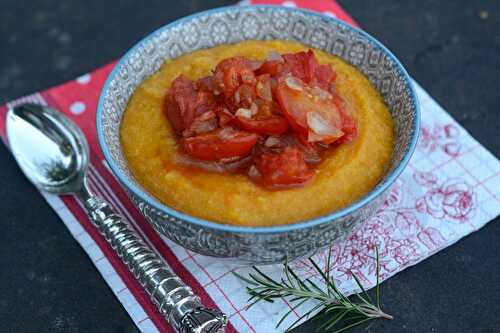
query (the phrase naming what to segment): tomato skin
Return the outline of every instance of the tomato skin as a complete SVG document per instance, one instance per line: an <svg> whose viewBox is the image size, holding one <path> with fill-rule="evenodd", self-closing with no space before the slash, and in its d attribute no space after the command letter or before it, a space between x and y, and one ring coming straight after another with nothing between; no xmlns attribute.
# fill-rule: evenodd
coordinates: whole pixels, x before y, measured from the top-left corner
<svg viewBox="0 0 500 333"><path fill-rule="evenodd" d="M307 165L304 159L304 153L297 148L291 147L285 147L283 151L277 154L269 153L265 153L256 158L255 165L260 173L262 186L272 189L279 189L303 186L308 182L312 180L315 174Z"/></svg>
<svg viewBox="0 0 500 333"><path fill-rule="evenodd" d="M256 143L258 139L258 135L244 131L240 131L229 128L223 128L210 133L181 139L180 141L180 145L187 154L197 159L209 161L219 161L225 159L238 158L249 154Z"/></svg>
<svg viewBox="0 0 500 333"><path fill-rule="evenodd" d="M307 134L307 120L306 115L308 110L304 108L299 104L294 102L301 99L301 93L289 88L286 84L284 80L279 80L277 85L275 94L279 104L285 116L289 122L294 131L298 133ZM297 105L296 107L292 106L295 104Z"/></svg>
<svg viewBox="0 0 500 333"><path fill-rule="evenodd" d="M325 90L329 90L330 84L335 81L336 76L330 65L321 65L318 63L313 51L310 49L306 52L301 52L282 55L286 63L285 68L287 68L293 75L309 84L318 86Z"/></svg>
<svg viewBox="0 0 500 333"><path fill-rule="evenodd" d="M336 142L340 144L343 143L348 143L353 141L357 137L358 131L358 126L357 122L352 115L344 100L337 94L334 94L333 100L335 104L338 108L340 112L342 120L342 131L346 134Z"/></svg>
<svg viewBox="0 0 500 333"><path fill-rule="evenodd" d="M239 56L229 58L222 61L216 66L214 75L216 84L226 97L232 97L235 92L241 84L246 83L251 85L255 84L255 75L253 69L255 65L252 61L247 58Z"/></svg>
<svg viewBox="0 0 500 333"><path fill-rule="evenodd" d="M215 112L218 118L219 122L219 126L222 128L224 127L234 119L234 114L232 113L226 108L222 106L217 106L215 110Z"/></svg>
<svg viewBox="0 0 500 333"><path fill-rule="evenodd" d="M287 54L281 55L285 61L284 72L290 72L294 76L305 82L309 82L307 58L307 54L304 52L297 52L299 53Z"/></svg>
<svg viewBox="0 0 500 333"><path fill-rule="evenodd" d="M330 65L321 65L318 63L313 51L310 49L306 52L301 52L286 54L282 55L283 60L269 60L264 62L257 72L257 74L269 74L274 77L278 77L283 76L289 73L309 84L316 85L325 90L329 90L330 86L335 80L336 76Z"/></svg>
<svg viewBox="0 0 500 333"><path fill-rule="evenodd" d="M284 69L284 63L283 61L275 60L266 60L257 71L258 76L259 75L263 75L268 74L272 76L276 76L281 73Z"/></svg>
<svg viewBox="0 0 500 333"><path fill-rule="evenodd" d="M182 117L181 112L175 100L174 94L170 90L167 94L164 104L164 114L166 115L173 130L178 134L182 133L185 127L183 118Z"/></svg>
<svg viewBox="0 0 500 333"><path fill-rule="evenodd" d="M249 119L242 117L235 116L233 123L240 128L254 133L265 135L280 135L286 132L288 128L288 122L283 116L273 115L267 118L258 119Z"/></svg>
<svg viewBox="0 0 500 333"><path fill-rule="evenodd" d="M268 102L272 102L273 98L272 93L272 85L271 78L269 74L264 74L257 77L257 82L255 90L258 97Z"/></svg>
<svg viewBox="0 0 500 333"><path fill-rule="evenodd" d="M199 79L195 82L196 88L203 91L212 92L217 91L217 86L214 78L211 74L210 76L206 76Z"/></svg>
<svg viewBox="0 0 500 333"><path fill-rule="evenodd" d="M216 112L211 111L207 111L202 114L194 119L189 128L185 129L182 133L182 137L189 137L193 136L207 133L212 131L216 129L218 125Z"/></svg>
<svg viewBox="0 0 500 333"><path fill-rule="evenodd" d="M332 84L333 83L335 82L336 76L335 72L333 72L332 68L328 65L319 65L315 68L314 73L314 78L312 84L318 86L324 90L329 91Z"/></svg>
<svg viewBox="0 0 500 333"><path fill-rule="evenodd" d="M165 108L165 112L174 130L179 133L189 126L194 118L194 110L190 105L196 97L196 90L193 81L189 80L185 75L181 75L173 81L167 95Z"/></svg>
<svg viewBox="0 0 500 333"><path fill-rule="evenodd" d="M235 104L241 107L249 107L256 98L257 94L254 86L253 86L249 84L241 84L237 89L235 93L235 97L234 98Z"/></svg>
<svg viewBox="0 0 500 333"><path fill-rule="evenodd" d="M336 106L331 99L331 95L325 92L326 96L318 96L314 90L308 87L295 78L288 76L279 80L276 92L276 96L284 114L290 123L294 131L299 135L306 135L309 142L323 142L328 144L333 142L343 135L341 129L342 125L341 120L341 116ZM293 78L293 86L288 80Z"/></svg>
<svg viewBox="0 0 500 333"><path fill-rule="evenodd" d="M192 81L182 74L173 81L167 94L164 111L174 130L178 133L182 133L182 130L189 129L195 118L215 108L216 102L214 95L208 91L202 90L197 90L195 82Z"/></svg>

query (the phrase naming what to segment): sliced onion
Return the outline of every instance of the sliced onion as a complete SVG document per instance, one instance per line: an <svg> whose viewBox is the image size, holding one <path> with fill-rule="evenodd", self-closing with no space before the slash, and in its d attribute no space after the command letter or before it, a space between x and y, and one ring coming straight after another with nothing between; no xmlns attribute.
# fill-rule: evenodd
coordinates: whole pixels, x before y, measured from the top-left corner
<svg viewBox="0 0 500 333"><path fill-rule="evenodd" d="M316 145L322 149L327 149L331 146L329 144L322 142L318 142L315 144L318 144Z"/></svg>
<svg viewBox="0 0 500 333"><path fill-rule="evenodd" d="M220 138L223 140L228 140L232 139L235 131L232 127L223 127L218 133L219 138Z"/></svg>
<svg viewBox="0 0 500 333"><path fill-rule="evenodd" d="M331 94L328 92L320 88L321 87L314 86L312 89L312 93L316 96L317 96L322 100L326 100L331 99L333 98Z"/></svg>
<svg viewBox="0 0 500 333"><path fill-rule="evenodd" d="M303 85L300 79L297 78L293 76L287 76L285 80L285 84L291 89L298 91L303 91Z"/></svg>
<svg viewBox="0 0 500 333"><path fill-rule="evenodd" d="M325 135L329 134L332 130L331 126L329 126L328 122L317 112L312 111L307 113L307 124L311 130L317 134L324 135Z"/></svg>
<svg viewBox="0 0 500 333"><path fill-rule="evenodd" d="M278 61L283 62L284 60L282 56L278 53L275 51L270 51L267 56L267 60L272 61Z"/></svg>
<svg viewBox="0 0 500 333"><path fill-rule="evenodd" d="M252 60L250 63L250 67L252 71L256 71L257 70L262 66L263 62L261 61L256 60Z"/></svg>
<svg viewBox="0 0 500 333"><path fill-rule="evenodd" d="M195 159L192 158L181 154L175 156L175 162L183 166L188 167L192 167L212 172L222 173L226 171L223 164L215 162L203 161Z"/></svg>
<svg viewBox="0 0 500 333"><path fill-rule="evenodd" d="M237 160L227 163L224 164L225 169L230 172L235 172L247 166L252 160L253 156L252 155L248 155L246 156L241 158Z"/></svg>
<svg viewBox="0 0 500 333"><path fill-rule="evenodd" d="M211 119L203 122L197 123L193 123L193 127L192 125L191 128L196 134L200 134L207 133L216 129L217 127L217 121L216 117Z"/></svg>
<svg viewBox="0 0 500 333"><path fill-rule="evenodd" d="M269 136L264 143L265 146L270 148L274 148L279 147L282 145L282 142L280 138L278 137Z"/></svg>
<svg viewBox="0 0 500 333"><path fill-rule="evenodd" d="M252 102L250 108L252 115L252 116L256 114L257 114L258 111L258 107L256 103Z"/></svg>
<svg viewBox="0 0 500 333"><path fill-rule="evenodd" d="M290 146L293 147L297 147L304 152L304 158L306 163L312 164L316 164L320 162L321 162L321 157L319 151L315 149L313 145L308 146L301 142L296 136L292 134L293 135L287 135L283 137L282 138L284 145Z"/></svg>
<svg viewBox="0 0 500 333"><path fill-rule="evenodd" d="M249 119L251 119L253 115L252 113L252 110L247 108L240 108L236 111L235 116L242 118Z"/></svg>
<svg viewBox="0 0 500 333"><path fill-rule="evenodd" d="M196 118L194 119L197 120L198 120L202 122L215 118L216 118L216 116L215 112L211 111L206 111L208 112L205 112Z"/></svg>
<svg viewBox="0 0 500 333"><path fill-rule="evenodd" d="M195 118L190 127L183 132L183 137L189 137L194 135L206 133L215 130L218 126L217 122L217 118L216 114L212 111L208 111L199 116L200 117Z"/></svg>
<svg viewBox="0 0 500 333"><path fill-rule="evenodd" d="M272 100L272 96L271 83L272 82L268 81L265 83L258 81L256 87L256 91L258 96L265 100L271 102Z"/></svg>
<svg viewBox="0 0 500 333"><path fill-rule="evenodd" d="M232 161L225 162L219 161L220 162L203 161L192 158L188 156L179 154L175 158L175 162L183 166L188 167L192 167L204 170L211 172L221 173L228 172L235 172L242 169L250 163L252 156L250 155L240 158L236 159L232 159Z"/></svg>
<svg viewBox="0 0 500 333"><path fill-rule="evenodd" d="M252 71L248 72L244 71L241 75L241 80L245 83L250 84L254 84L255 82L255 76Z"/></svg>
<svg viewBox="0 0 500 333"><path fill-rule="evenodd" d="M332 81L329 88L330 93L335 94L336 94L336 82L334 81Z"/></svg>
<svg viewBox="0 0 500 333"><path fill-rule="evenodd" d="M257 180L257 181L261 179L261 175L259 171L255 165L252 165L248 170L247 174L249 178L253 180Z"/></svg>
<svg viewBox="0 0 500 333"><path fill-rule="evenodd" d="M309 164L316 164L320 162L321 162L321 156L316 152L315 152L311 149L305 149L304 152L304 161Z"/></svg>
<svg viewBox="0 0 500 333"><path fill-rule="evenodd" d="M234 94L234 99L236 104L239 104L241 100L240 93L239 89L238 88Z"/></svg>
<svg viewBox="0 0 500 333"><path fill-rule="evenodd" d="M235 157L231 157L220 159L218 162L225 164L234 162L240 159L240 157L238 156L233 156Z"/></svg>

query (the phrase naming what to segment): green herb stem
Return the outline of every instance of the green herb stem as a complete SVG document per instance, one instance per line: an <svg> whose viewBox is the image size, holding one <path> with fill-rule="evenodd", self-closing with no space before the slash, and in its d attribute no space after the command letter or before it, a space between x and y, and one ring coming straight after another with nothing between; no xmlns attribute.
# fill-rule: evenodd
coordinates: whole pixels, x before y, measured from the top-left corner
<svg viewBox="0 0 500 333"><path fill-rule="evenodd" d="M303 321L315 316L325 321L319 328L324 332L338 333L376 318L393 319L393 317L382 310L380 306L379 270L380 270L378 249L376 247L376 303L375 305L356 275L351 272L355 282L361 291L350 299L339 290L330 274L330 259L331 253L329 253L325 273L313 259L309 258L312 265L324 282L324 289L309 279L302 280L286 262L283 266L283 276L280 280L273 279L255 266L247 278L235 273L236 277L247 283L247 291L250 296L248 308L261 301L273 302L274 299L282 298L287 299L292 308L278 321L276 327L280 326L289 315L305 304L313 302L317 303L297 319L288 327L287 332L294 328ZM360 302L351 301L357 297Z"/></svg>

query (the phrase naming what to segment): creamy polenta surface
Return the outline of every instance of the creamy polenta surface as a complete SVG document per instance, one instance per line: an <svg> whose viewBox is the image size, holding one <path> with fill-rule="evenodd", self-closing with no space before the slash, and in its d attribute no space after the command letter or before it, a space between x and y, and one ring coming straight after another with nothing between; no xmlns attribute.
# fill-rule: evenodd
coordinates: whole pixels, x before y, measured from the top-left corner
<svg viewBox="0 0 500 333"><path fill-rule="evenodd" d="M178 155L177 139L163 111L165 95L173 80L182 73L193 80L210 74L217 64L224 59L238 55L257 60L264 60L271 50L281 54L308 50L306 46L297 43L284 41L248 41L236 44L220 46L187 54L165 63L158 72L143 82L134 92L123 116L121 127L121 141L125 156L136 179L143 187L167 206L191 215L225 224L245 226L269 226L287 224L320 216L342 208L359 199L376 185L383 176L390 161L394 143L393 120L379 93L363 74L337 57L318 50L313 50L321 64L330 64L337 74L336 87L339 94L351 105L358 124L358 137L352 142L343 144L329 152L315 170L316 176L311 183L301 188L271 191L257 185L241 174L217 173L183 168L174 161Z"/></svg>

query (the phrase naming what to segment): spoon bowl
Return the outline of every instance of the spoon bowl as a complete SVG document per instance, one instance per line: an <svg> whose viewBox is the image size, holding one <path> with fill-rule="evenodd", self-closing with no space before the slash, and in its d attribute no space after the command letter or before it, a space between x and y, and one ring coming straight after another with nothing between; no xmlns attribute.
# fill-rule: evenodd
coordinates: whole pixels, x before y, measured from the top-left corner
<svg viewBox="0 0 500 333"><path fill-rule="evenodd" d="M79 128L60 113L51 108L32 104L23 104L9 111L6 120L7 135L9 144L20 167L29 180L37 187L48 192L63 194L78 192L82 186L89 159L89 151L87 141Z"/></svg>

